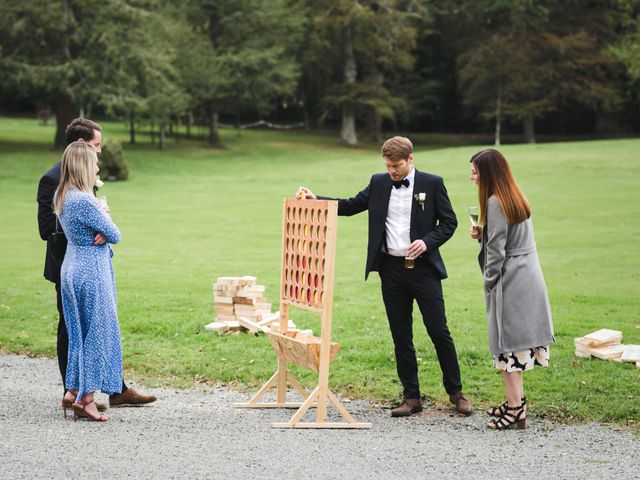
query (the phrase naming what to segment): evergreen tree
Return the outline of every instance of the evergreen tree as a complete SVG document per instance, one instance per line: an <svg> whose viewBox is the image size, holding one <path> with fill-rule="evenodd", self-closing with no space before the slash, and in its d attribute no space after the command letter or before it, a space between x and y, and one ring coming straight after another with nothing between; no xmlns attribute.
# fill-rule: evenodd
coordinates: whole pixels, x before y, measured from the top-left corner
<svg viewBox="0 0 640 480"><path fill-rule="evenodd" d="M304 11L299 2L292 0L248 0L241 2L234 0L189 0L183 8L192 31L182 42L182 53L176 61L185 87L192 95L194 107L204 110L209 120L209 143L218 143L218 115L224 113L238 118L241 112L250 112L265 115L274 109L277 101L290 97L295 93L300 72L296 56L304 29L305 21Z"/></svg>
<svg viewBox="0 0 640 480"><path fill-rule="evenodd" d="M88 112L95 106L112 107L119 103L134 102L139 100L136 93L140 72L133 67L136 63L149 64L157 61L152 50L148 50L149 43L141 42L154 16L155 1L115 0L107 2L96 0L6 0L0 4L0 48L2 52L3 90L17 96L35 98L39 103L52 105L56 114L55 146L63 146L65 126L79 113ZM152 44L160 43L163 38L155 38Z"/></svg>

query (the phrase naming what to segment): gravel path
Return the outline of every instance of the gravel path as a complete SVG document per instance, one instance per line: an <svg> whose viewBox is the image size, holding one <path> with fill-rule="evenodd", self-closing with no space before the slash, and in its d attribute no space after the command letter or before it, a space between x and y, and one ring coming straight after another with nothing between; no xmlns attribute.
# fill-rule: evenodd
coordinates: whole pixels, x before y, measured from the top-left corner
<svg viewBox="0 0 640 480"><path fill-rule="evenodd" d="M546 479L636 479L640 471L640 440L630 432L616 427L592 424L564 426L533 419L525 431L492 432L485 429L486 415L477 413L467 418L455 416L448 411L429 409L423 414L406 419L391 419L388 412L364 402L350 402L347 407L357 419L374 423L371 430L280 430L271 428L270 423L288 421L292 410L249 410L232 408L231 403L248 400L247 396L224 388L212 388L204 390L139 389L160 399L148 407L109 409L110 420L105 424L64 419L59 405L61 392L55 360L0 354L0 479L84 478L173 478L312 479L487 478L530 478L539 474Z"/></svg>

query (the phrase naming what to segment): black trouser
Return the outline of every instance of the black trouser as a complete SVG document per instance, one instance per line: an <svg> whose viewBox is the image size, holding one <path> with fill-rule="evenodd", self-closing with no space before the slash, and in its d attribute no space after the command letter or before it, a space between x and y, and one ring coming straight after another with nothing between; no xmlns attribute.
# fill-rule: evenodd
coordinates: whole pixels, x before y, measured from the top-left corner
<svg viewBox="0 0 640 480"><path fill-rule="evenodd" d="M445 309L441 281L428 265L417 260L414 269L404 268L404 258L382 254L380 266L381 289L388 319L395 347L395 352L398 375L403 385L405 398L420 398L417 361L413 341L412 321L413 301L417 301L428 334L434 345L443 375L443 384L448 394L460 392L462 388L456 350L446 323Z"/></svg>
<svg viewBox="0 0 640 480"><path fill-rule="evenodd" d="M63 385L64 392L66 393L66 372L68 360L68 335L65 322L62 301L60 284L55 282L57 306L59 314L59 320L57 332L57 353L58 363ZM127 388L127 387L123 379L122 386L122 394Z"/></svg>

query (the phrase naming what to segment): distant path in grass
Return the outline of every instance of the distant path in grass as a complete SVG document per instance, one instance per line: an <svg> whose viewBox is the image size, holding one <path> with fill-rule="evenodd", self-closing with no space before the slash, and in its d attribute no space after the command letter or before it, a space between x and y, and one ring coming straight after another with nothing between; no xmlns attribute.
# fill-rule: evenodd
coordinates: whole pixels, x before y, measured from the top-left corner
<svg viewBox="0 0 640 480"><path fill-rule="evenodd" d="M614 479L633 478L640 469L640 440L629 431L612 426L591 424L566 426L530 418L526 431L493 432L485 430L486 415L478 412L467 418L453 416L450 411L428 409L423 415L405 419L391 419L388 411L360 401L347 404L351 412L359 419L374 423L372 430L278 430L270 428L271 422L288 420L291 410L240 410L230 407L233 402L246 400L247 396L225 388L211 388L203 390L140 389L158 396L158 402L148 407L108 409L110 420L105 424L63 418L59 405L61 389L55 360L0 354L0 479L63 478L158 478L325 479L470 478L481 479L509 478Z"/></svg>

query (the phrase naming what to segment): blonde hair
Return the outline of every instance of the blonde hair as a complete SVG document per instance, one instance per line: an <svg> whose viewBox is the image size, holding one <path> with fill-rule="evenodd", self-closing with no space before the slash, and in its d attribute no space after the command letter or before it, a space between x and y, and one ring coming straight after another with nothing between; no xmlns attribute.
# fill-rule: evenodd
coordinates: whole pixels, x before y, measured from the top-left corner
<svg viewBox="0 0 640 480"><path fill-rule="evenodd" d="M395 136L385 141L381 149L382 156L388 158L393 161L406 160L413 151L413 147L412 143L407 137Z"/></svg>
<svg viewBox="0 0 640 480"><path fill-rule="evenodd" d="M72 188L93 195L93 187L95 183L95 164L97 160L97 155L95 151L89 144L82 142L73 142L67 146L62 157L60 182L56 192L54 204L54 210L57 215L61 215L64 201L67 192Z"/></svg>

